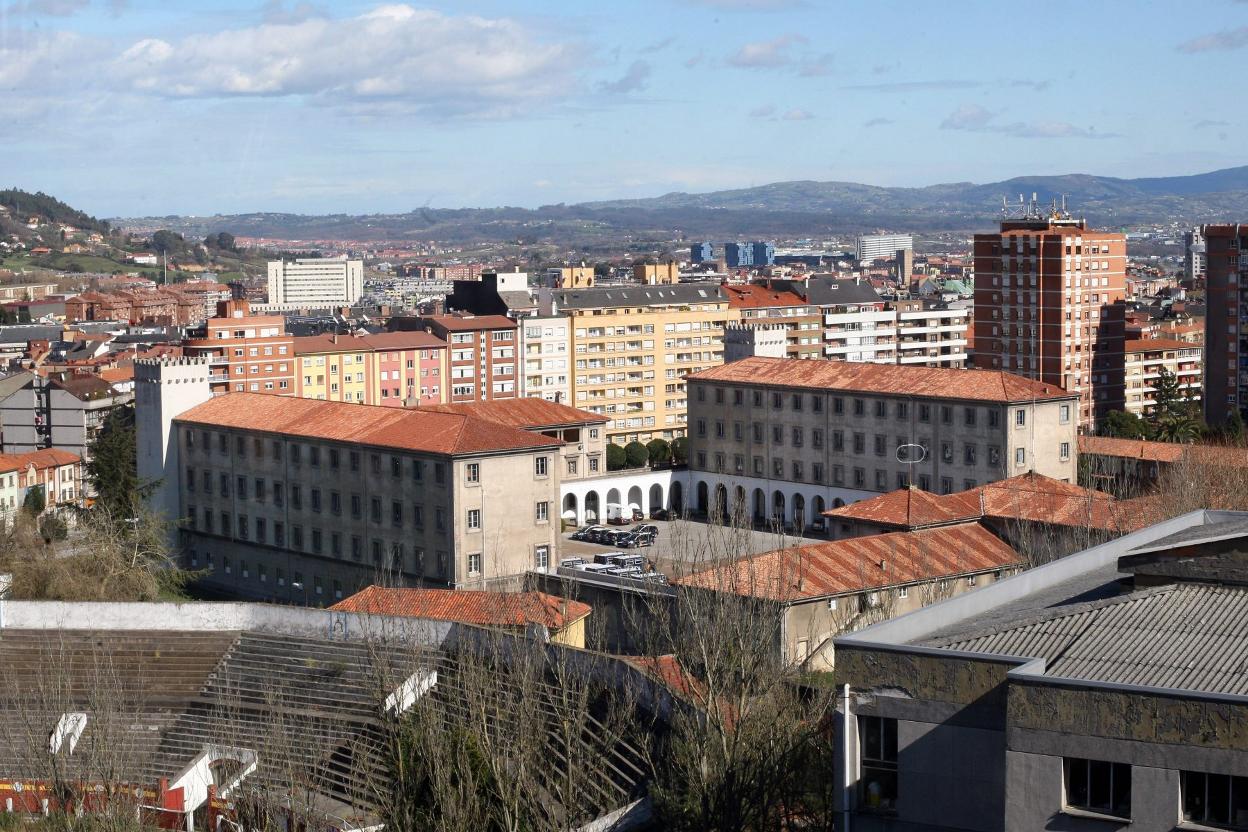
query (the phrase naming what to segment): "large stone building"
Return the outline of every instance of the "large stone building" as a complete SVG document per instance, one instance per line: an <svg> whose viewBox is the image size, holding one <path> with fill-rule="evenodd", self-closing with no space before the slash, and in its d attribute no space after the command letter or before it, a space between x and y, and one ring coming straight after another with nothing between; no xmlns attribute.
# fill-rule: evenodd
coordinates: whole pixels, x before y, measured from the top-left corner
<svg viewBox="0 0 1248 832"><path fill-rule="evenodd" d="M1179 829L1243 829L1248 822L1248 682L1243 660L1248 597L1245 550L1248 514L1197 510L932 606L835 640L838 704L838 827L867 832L970 832L1119 829L1161 832Z"/></svg>
<svg viewBox="0 0 1248 832"><path fill-rule="evenodd" d="M330 603L386 573L405 583L477 588L506 585L529 569L549 565L558 533L560 440L467 415L302 399L285 399L245 393L218 396L179 413L162 413L173 424L163 458L140 454L141 468L155 464L177 491L176 517L183 518L181 544L190 567L211 569L204 583L231 595L303 602ZM140 415L140 445L147 443L144 432L157 433L163 419ZM140 396L140 408L153 403Z"/></svg>
<svg viewBox="0 0 1248 832"><path fill-rule="evenodd" d="M946 494L1031 471L1071 483L1076 479L1077 396L1054 386L1002 372L791 359L747 358L690 376L690 506L694 511L725 516L742 511L757 521L778 518L798 529L821 521L824 510L915 483L921 489Z"/></svg>
<svg viewBox="0 0 1248 832"><path fill-rule="evenodd" d="M1122 233L1090 231L1083 221L1060 214L1050 217L1002 221L999 232L975 235L975 360L978 367L1016 373L1080 394L1078 421L1082 429L1091 430L1105 413L1124 408L1123 347L1125 329L1126 265L1126 239Z"/></svg>
<svg viewBox="0 0 1248 832"><path fill-rule="evenodd" d="M363 294L363 262L340 257L300 259L269 262L267 272L268 302L269 306L302 307L306 308L348 306L356 304Z"/></svg>

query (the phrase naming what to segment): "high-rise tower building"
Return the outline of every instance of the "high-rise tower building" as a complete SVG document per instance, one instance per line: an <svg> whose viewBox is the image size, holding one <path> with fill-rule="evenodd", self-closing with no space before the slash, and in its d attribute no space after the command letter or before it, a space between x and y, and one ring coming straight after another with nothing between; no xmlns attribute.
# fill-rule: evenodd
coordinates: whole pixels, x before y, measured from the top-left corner
<svg viewBox="0 0 1248 832"><path fill-rule="evenodd" d="M1201 230L1205 244L1205 271L1207 308L1205 322L1205 385L1204 396L1206 419L1211 424L1220 424L1236 410L1243 416L1248 414L1248 224L1206 225Z"/></svg>
<svg viewBox="0 0 1248 832"><path fill-rule="evenodd" d="M1084 222L1058 210L1044 217L1033 206L1023 218L1003 220L999 232L974 236L975 291L975 364L982 368L1003 370L1048 382L1080 394L1080 428L1089 431L1104 413L1124 407L1124 356L1126 239L1122 233L1088 231Z"/></svg>
<svg viewBox="0 0 1248 832"><path fill-rule="evenodd" d="M315 258L268 262L268 302L273 305L310 306L322 305L337 306L357 304L363 292L363 261L345 258Z"/></svg>

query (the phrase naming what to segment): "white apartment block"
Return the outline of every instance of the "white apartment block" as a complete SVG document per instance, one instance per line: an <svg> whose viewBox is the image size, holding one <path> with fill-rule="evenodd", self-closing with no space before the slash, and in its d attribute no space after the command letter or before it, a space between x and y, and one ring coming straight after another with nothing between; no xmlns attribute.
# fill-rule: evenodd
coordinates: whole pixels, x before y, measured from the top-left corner
<svg viewBox="0 0 1248 832"><path fill-rule="evenodd" d="M295 306L351 305L358 302L363 293L363 261L343 258L316 258L275 261L268 262L268 305Z"/></svg>
<svg viewBox="0 0 1248 832"><path fill-rule="evenodd" d="M879 235L866 235L858 237L856 254L858 262L869 262L878 258L893 258L899 250L913 250L913 236L906 234L883 234Z"/></svg>
<svg viewBox="0 0 1248 832"><path fill-rule="evenodd" d="M1163 369L1176 376L1181 392L1196 404L1201 401L1202 383L1203 349L1200 345L1169 339L1126 340L1124 349L1125 387L1125 411L1143 417L1151 413L1156 405L1156 385Z"/></svg>
<svg viewBox="0 0 1248 832"><path fill-rule="evenodd" d="M523 318L518 321L521 334L521 347L523 359L522 383L524 396L567 404L571 401L570 371L571 367L571 344L569 319L563 316L536 316Z"/></svg>

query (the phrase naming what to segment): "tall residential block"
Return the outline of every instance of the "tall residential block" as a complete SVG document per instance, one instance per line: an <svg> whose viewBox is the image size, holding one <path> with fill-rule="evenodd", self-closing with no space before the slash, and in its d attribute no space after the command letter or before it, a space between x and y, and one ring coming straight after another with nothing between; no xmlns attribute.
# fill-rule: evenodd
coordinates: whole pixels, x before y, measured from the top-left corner
<svg viewBox="0 0 1248 832"><path fill-rule="evenodd" d="M1243 416L1248 415L1248 224L1206 225L1202 229L1206 247L1206 296L1205 389L1206 419L1212 424L1221 423L1236 410Z"/></svg>
<svg viewBox="0 0 1248 832"><path fill-rule="evenodd" d="M696 263L711 261L715 259L713 243L707 241L692 244L690 252L691 254L691 262Z"/></svg>
<svg viewBox="0 0 1248 832"><path fill-rule="evenodd" d="M452 403L516 398L520 396L517 349L517 322L502 315L470 315L457 314L432 316L418 320L435 336L449 344L448 381L451 393L442 399Z"/></svg>
<svg viewBox="0 0 1248 832"><path fill-rule="evenodd" d="M1187 280L1194 282L1205 278L1207 258L1207 250L1203 230L1199 228L1184 233L1185 250L1184 275Z"/></svg>
<svg viewBox="0 0 1248 832"><path fill-rule="evenodd" d="M297 393L303 398L397 407L408 407L442 403L448 393L446 382L447 343L429 333L420 330L388 333L353 335L326 334L294 338Z"/></svg>
<svg viewBox="0 0 1248 832"><path fill-rule="evenodd" d="M1126 237L1121 233L1089 231L1084 221L1057 213L1049 217L1004 220L998 232L974 236L975 292L975 362L980 368L1004 370L1061 387L1080 395L1079 427L1089 431L1106 412L1124 408L1124 362Z"/></svg>
<svg viewBox="0 0 1248 832"><path fill-rule="evenodd" d="M285 318L280 315L251 315L248 301L225 301L219 304L217 316L206 321L201 327L188 331L183 343L184 355L208 357L211 368L209 379L214 395L229 392L252 392L291 396L297 395L294 368L294 339L285 331Z"/></svg>
<svg viewBox="0 0 1248 832"><path fill-rule="evenodd" d="M268 303L274 305L307 306L332 306L351 305L358 302L363 293L363 261L343 258L306 258L268 262Z"/></svg>
<svg viewBox="0 0 1248 832"><path fill-rule="evenodd" d="M899 250L913 250L913 236L906 234L879 234L858 236L856 248L856 257L859 262L869 262L879 258L890 258L895 256Z"/></svg>

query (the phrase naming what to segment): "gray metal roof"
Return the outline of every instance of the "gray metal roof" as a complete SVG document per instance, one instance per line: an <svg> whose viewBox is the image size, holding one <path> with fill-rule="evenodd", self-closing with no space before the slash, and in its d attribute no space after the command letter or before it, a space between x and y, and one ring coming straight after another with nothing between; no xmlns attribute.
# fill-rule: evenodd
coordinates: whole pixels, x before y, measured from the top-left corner
<svg viewBox="0 0 1248 832"><path fill-rule="evenodd" d="M1109 599L1070 606L1036 616L1012 626L940 643L941 648L1046 659L1046 676L1216 693L1248 695L1248 588L1199 585L1174 585L1153 588Z"/></svg>
<svg viewBox="0 0 1248 832"><path fill-rule="evenodd" d="M838 278L828 276L814 275L808 280L806 293L808 301L813 304L824 305L856 304L867 303L871 304L884 302L873 286L866 279Z"/></svg>
<svg viewBox="0 0 1248 832"><path fill-rule="evenodd" d="M556 290L554 297L558 305L565 308L599 308L662 305L677 305L713 302L727 302L727 297L719 283L689 283L651 286L600 287L583 289Z"/></svg>

